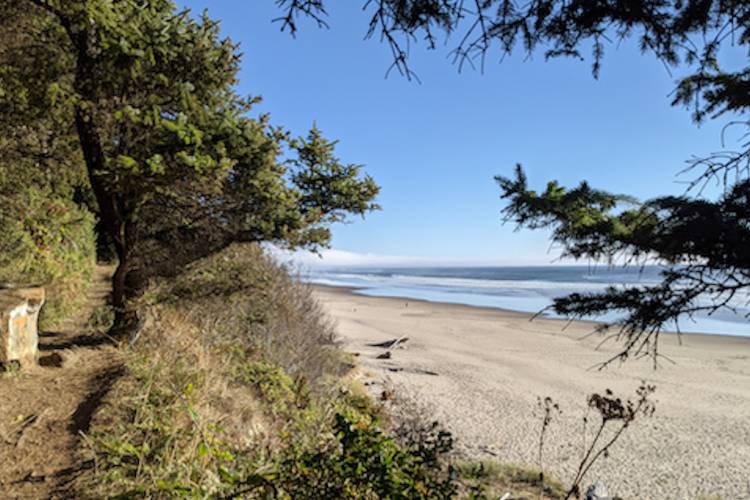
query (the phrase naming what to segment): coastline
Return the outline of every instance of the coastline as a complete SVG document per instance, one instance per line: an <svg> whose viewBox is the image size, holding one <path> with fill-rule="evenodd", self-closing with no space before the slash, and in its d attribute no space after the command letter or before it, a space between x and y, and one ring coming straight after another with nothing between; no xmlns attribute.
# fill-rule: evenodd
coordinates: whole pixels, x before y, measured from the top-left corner
<svg viewBox="0 0 750 500"><path fill-rule="evenodd" d="M633 360L599 371L592 368L616 353L617 344L600 345L602 336L589 334L596 323L539 317L530 323L530 313L475 306L450 304L404 298L364 296L351 287L311 285L317 298L335 322L345 350L359 355L363 380L377 397L385 389L414 398L429 409L425 417L439 419L455 436L459 454L536 466L540 419L536 398L552 397L564 410L550 428L545 449L545 470L567 482L577 464L582 440L581 423L589 394L611 388L618 396L631 397L642 379L657 386L655 416L633 424L616 445L611 456L594 467L586 482L601 479L612 493L631 498L694 498L717 493L725 498L750 498L747 469L750 453L750 338L709 334L662 334L660 349L666 357L656 372L650 359ZM376 359L384 350L368 345L400 337L407 336L406 349L393 349L391 360Z"/></svg>
<svg viewBox="0 0 750 500"><path fill-rule="evenodd" d="M485 312L491 314L496 312L503 316L514 315L532 321L542 320L548 322L557 322L562 328L572 321L566 319L547 316L537 316L530 312L498 307L495 307L420 299L400 295L378 296L360 293L358 292L367 288L342 285L334 285L311 283L306 283L314 290L346 294L354 296L375 299L391 299L416 303L433 304L446 308L470 309ZM678 343L688 337L700 343L703 338L707 344L714 343L717 338L719 342L750 348L750 335L745 336L722 333L678 332L666 330L659 334L665 338L676 339ZM592 320L585 320L577 319L571 322L584 325L589 325L592 329L602 323Z"/></svg>

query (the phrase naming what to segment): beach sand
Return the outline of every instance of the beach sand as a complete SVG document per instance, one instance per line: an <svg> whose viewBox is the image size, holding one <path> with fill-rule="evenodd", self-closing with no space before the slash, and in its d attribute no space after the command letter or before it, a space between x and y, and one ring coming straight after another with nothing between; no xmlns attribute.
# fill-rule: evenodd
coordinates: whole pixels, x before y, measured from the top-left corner
<svg viewBox="0 0 750 500"><path fill-rule="evenodd" d="M455 435L458 452L469 456L537 466L539 438L542 418L537 399L550 396L564 411L548 428L543 460L545 470L568 484L574 475L582 453L583 422L588 394L611 389L618 395L632 397L642 380L656 385L654 416L635 421L613 448L610 456L601 460L587 476L586 485L600 479L612 495L648 499L694 499L716 494L725 499L750 498L750 338L704 335L682 335L680 346L676 335L663 333L659 349L675 363L662 360L656 371L650 359L634 360L599 371L593 367L617 353L618 344L597 348L603 337L585 335L593 330L592 323L574 322L568 325L560 320L538 319L531 322L529 314L485 308L418 301L413 299L364 297L344 288L315 286L315 295L336 322L345 351L358 353L364 379L377 395L383 386L395 388L395 394L414 396L428 409L424 417L437 419ZM394 349L390 360L375 359L384 349L367 345L404 336L409 337L404 349Z"/></svg>

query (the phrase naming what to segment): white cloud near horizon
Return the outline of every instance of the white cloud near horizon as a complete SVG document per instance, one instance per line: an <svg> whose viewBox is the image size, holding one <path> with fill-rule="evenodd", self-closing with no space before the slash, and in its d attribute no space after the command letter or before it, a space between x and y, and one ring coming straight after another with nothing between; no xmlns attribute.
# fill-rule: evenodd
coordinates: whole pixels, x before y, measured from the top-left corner
<svg viewBox="0 0 750 500"><path fill-rule="evenodd" d="M492 260L443 259L412 256L401 256L354 252L337 249L324 249L320 251L320 255L307 251L294 251L282 250L275 247L269 247L271 252L279 261L297 266L310 267L402 267L453 266L510 266L566 264L562 262L552 262L552 258L521 260L517 258L511 261L502 259Z"/></svg>

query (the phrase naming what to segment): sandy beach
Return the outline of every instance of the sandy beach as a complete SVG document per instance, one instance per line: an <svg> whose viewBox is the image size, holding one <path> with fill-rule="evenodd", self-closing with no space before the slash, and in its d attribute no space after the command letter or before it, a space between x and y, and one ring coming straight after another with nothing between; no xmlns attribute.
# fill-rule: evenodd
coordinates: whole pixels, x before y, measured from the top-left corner
<svg viewBox="0 0 750 500"><path fill-rule="evenodd" d="M642 380L656 385L656 413L650 418L636 421L616 444L610 456L593 468L586 482L602 481L612 493L628 498L655 499L750 498L750 338L704 335L682 335L680 345L675 334L662 334L661 352L675 362L662 361L657 371L649 359L614 364L602 371L591 368L614 355L618 345L599 346L602 336L588 336L594 325L584 322L567 323L558 320L538 319L531 322L529 314L485 308L418 301L410 299L364 297L344 288L315 286L315 294L335 321L345 350L358 353L364 377L376 393L384 386L395 388L396 394L414 395L429 411L428 418L436 418L455 434L458 452L477 458L489 458L537 466L541 418L537 398L549 396L558 402L563 412L549 427L544 454L544 469L568 484L582 455L582 423L588 394L611 389L618 395L631 397ZM404 348L393 350L391 360L375 359L384 349L367 345L405 336L409 339Z"/></svg>

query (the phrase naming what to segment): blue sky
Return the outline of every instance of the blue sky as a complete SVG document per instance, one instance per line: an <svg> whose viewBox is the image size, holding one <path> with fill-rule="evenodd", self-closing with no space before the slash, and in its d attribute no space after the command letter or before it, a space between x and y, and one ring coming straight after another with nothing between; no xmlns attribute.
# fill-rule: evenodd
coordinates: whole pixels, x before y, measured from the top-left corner
<svg viewBox="0 0 750 500"><path fill-rule="evenodd" d="M492 176L510 173L516 162L524 165L532 185L540 189L552 178L570 186L586 178L593 186L646 198L664 194L681 194L685 187L675 175L691 155L719 150L722 121L695 126L687 109L670 107L670 96L679 73L670 75L656 58L641 55L633 43L609 48L599 80L592 78L589 61L563 59L546 62L541 54L526 62L521 53L500 63L490 54L483 74L469 70L460 74L447 58L450 46L431 51L417 45L412 54L412 65L423 83L410 82L395 74L384 78L390 61L388 48L375 40L364 40L368 17L361 10L362 1L329 1L329 31L302 21L296 40L271 21L280 14L273 0L184 0L177 3L222 20L222 32L241 44L243 57L240 93L264 96L259 111L271 113L272 121L301 136L315 122L329 138L339 138L338 155L347 162L362 163L383 189L379 201L384 210L346 225L336 225L328 263L392 263L401 262L529 264L550 264L556 256L544 231L516 231L500 221L501 202Z"/></svg>

